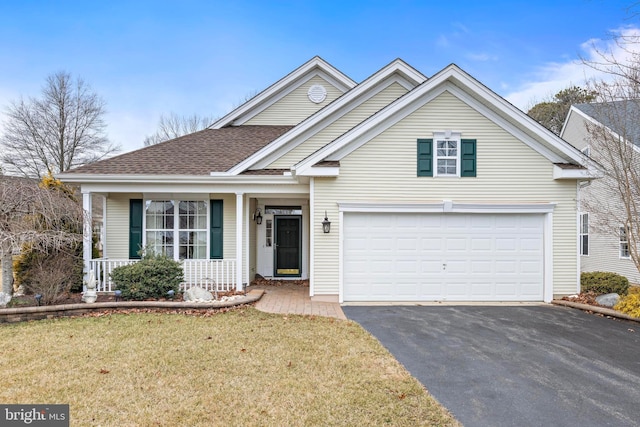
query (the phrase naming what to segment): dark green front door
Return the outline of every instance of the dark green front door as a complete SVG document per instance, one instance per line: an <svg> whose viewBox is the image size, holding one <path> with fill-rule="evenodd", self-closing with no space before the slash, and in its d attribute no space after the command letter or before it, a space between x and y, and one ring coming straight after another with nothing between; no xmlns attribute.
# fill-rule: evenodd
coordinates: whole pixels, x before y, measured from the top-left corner
<svg viewBox="0 0 640 427"><path fill-rule="evenodd" d="M284 276L301 276L301 216L274 216L275 228L275 255L274 259L275 269L275 276L281 277Z"/></svg>

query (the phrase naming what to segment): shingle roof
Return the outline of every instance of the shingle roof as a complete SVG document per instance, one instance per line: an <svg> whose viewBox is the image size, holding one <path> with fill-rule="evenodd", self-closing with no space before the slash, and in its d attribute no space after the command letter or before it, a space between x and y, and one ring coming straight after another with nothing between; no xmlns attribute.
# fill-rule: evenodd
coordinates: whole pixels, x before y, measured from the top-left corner
<svg viewBox="0 0 640 427"><path fill-rule="evenodd" d="M292 128L292 126L270 126L244 125L217 129L207 129L111 158L87 165L65 172L69 174L133 174L156 175L208 175L212 172L222 172L226 171Z"/></svg>
<svg viewBox="0 0 640 427"><path fill-rule="evenodd" d="M635 99L631 100L625 100L601 103L576 104L574 107L580 110L600 123L636 145L640 147L640 99Z"/></svg>

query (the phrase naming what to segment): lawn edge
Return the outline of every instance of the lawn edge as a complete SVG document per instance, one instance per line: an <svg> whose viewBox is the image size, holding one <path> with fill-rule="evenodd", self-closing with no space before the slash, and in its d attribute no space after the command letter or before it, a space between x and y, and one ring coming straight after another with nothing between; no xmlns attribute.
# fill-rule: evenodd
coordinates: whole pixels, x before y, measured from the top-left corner
<svg viewBox="0 0 640 427"><path fill-rule="evenodd" d="M264 295L264 290L259 289L250 291L245 295L230 301L196 302L149 301L125 301L93 303L81 303L40 306L0 308L0 323L7 322L13 322L23 317L43 315L47 315L47 318L67 315L78 312L84 313L90 311L97 311L107 309L127 309L144 308L151 309L155 308L162 309L201 309L206 310L220 308L224 308L253 303L259 300Z"/></svg>
<svg viewBox="0 0 640 427"><path fill-rule="evenodd" d="M564 306L605 315L608 316L636 322L640 323L640 318L633 317L628 315L609 308L604 307L600 307L587 304L577 303L564 300L553 300L551 303L555 305Z"/></svg>

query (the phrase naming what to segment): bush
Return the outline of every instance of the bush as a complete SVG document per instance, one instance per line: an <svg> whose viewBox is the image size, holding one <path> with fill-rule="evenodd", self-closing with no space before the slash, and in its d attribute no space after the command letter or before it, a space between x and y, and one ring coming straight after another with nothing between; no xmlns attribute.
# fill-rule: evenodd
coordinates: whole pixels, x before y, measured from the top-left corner
<svg viewBox="0 0 640 427"><path fill-rule="evenodd" d="M581 292L593 292L597 294L617 293L622 296L628 294L629 282L627 278L618 274L610 272L583 272L581 275Z"/></svg>
<svg viewBox="0 0 640 427"><path fill-rule="evenodd" d="M621 298L618 303L614 307L614 309L634 317L640 318L640 294L634 293L635 294L630 294Z"/></svg>
<svg viewBox="0 0 640 427"><path fill-rule="evenodd" d="M43 252L32 248L24 251L14 262L14 266L17 286L23 286L26 294L38 294L42 295L41 303L45 305L54 304L66 298L69 292L80 291L82 287L83 275L83 264L82 259L77 253L65 251L57 251Z"/></svg>
<svg viewBox="0 0 640 427"><path fill-rule="evenodd" d="M143 300L151 298L158 298L165 297L168 291L172 290L177 293L179 290L179 286L183 279L183 270L180 263L163 255L145 254L139 262L133 264L115 268L111 273L111 277L117 289L122 292L122 298L128 300Z"/></svg>

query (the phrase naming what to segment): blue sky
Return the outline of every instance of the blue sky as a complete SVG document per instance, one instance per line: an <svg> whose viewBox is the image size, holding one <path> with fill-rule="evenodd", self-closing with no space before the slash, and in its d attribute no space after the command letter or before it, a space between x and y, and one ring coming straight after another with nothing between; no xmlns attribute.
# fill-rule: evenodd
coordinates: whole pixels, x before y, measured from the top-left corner
<svg viewBox="0 0 640 427"><path fill-rule="evenodd" d="M402 58L428 77L453 62L523 110L570 84L581 84L590 71L576 63L580 55L590 57L590 40L606 47L612 32L633 30L640 25L639 17L631 18L626 9L633 0L479 1L313 1L204 0L162 1L18 1L0 0L0 105L3 111L11 99L38 94L46 76L62 69L82 78L107 102L108 135L126 151L141 147L144 137L154 132L161 113L224 115L249 95L265 88L317 54L355 80L361 81L397 57Z"/></svg>

